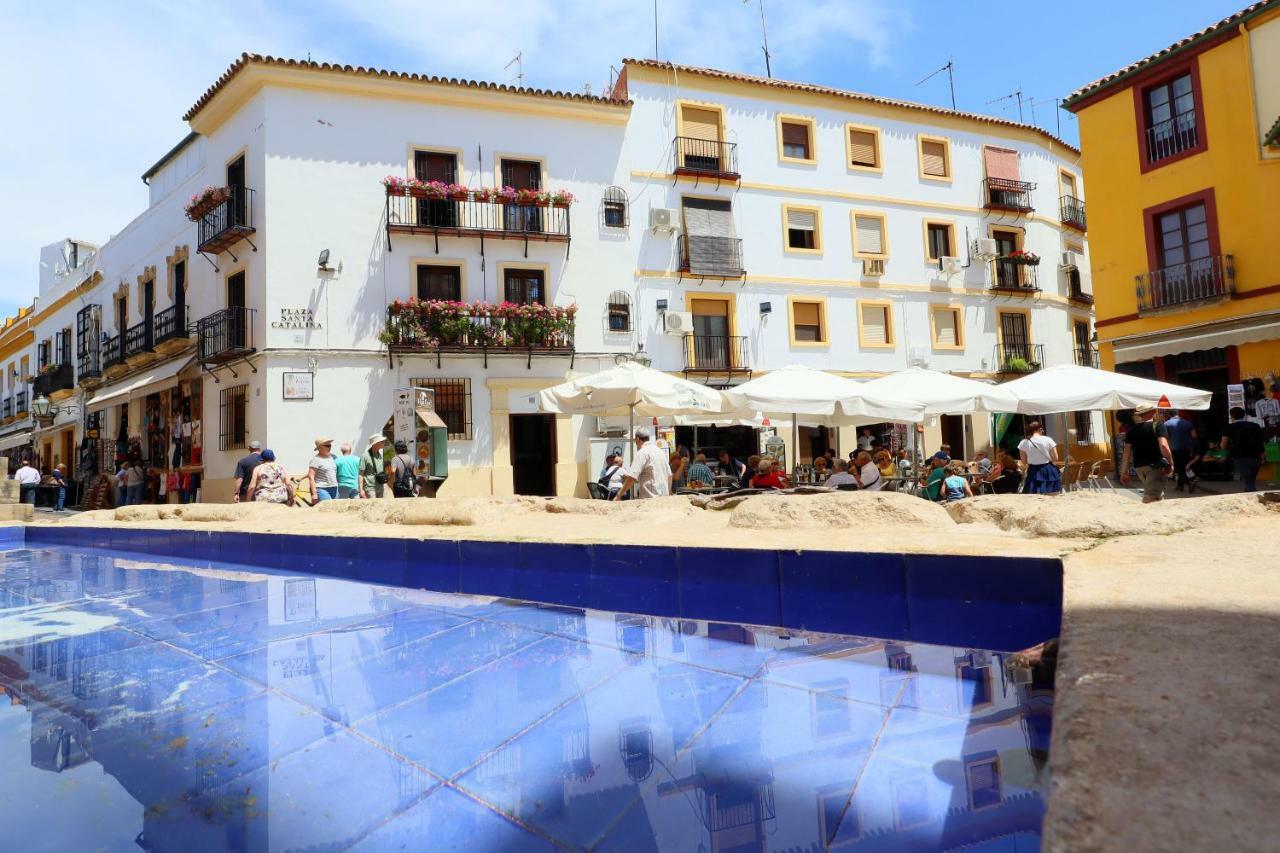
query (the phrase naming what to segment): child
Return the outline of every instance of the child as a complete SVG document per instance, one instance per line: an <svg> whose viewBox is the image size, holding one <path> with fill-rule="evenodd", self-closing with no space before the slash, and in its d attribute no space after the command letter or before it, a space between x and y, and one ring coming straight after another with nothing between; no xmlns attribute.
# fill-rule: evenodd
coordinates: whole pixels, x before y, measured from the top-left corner
<svg viewBox="0 0 1280 853"><path fill-rule="evenodd" d="M943 481L944 500L949 501L960 500L966 497L972 497L973 493L968 481L963 475L966 471L966 467L963 462L954 461L947 468L948 474Z"/></svg>

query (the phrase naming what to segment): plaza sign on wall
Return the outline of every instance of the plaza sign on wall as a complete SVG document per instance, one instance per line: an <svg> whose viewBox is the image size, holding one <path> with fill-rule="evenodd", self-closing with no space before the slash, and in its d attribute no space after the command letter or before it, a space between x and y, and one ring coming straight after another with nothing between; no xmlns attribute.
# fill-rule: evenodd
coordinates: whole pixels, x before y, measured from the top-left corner
<svg viewBox="0 0 1280 853"><path fill-rule="evenodd" d="M322 329L322 324L315 320L314 311L308 308L280 308L280 318L272 323L272 329L293 330L317 330Z"/></svg>

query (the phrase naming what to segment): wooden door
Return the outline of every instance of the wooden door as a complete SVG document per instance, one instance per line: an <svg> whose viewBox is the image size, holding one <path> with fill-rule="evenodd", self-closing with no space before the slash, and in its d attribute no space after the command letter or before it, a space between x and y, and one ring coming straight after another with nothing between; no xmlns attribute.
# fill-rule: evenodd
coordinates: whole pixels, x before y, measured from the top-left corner
<svg viewBox="0 0 1280 853"><path fill-rule="evenodd" d="M448 153L417 151L414 158L415 174L419 180L442 182L449 184L457 182L457 163L455 155ZM458 202L449 200L419 199L417 203L418 224L436 227L457 227L459 220Z"/></svg>

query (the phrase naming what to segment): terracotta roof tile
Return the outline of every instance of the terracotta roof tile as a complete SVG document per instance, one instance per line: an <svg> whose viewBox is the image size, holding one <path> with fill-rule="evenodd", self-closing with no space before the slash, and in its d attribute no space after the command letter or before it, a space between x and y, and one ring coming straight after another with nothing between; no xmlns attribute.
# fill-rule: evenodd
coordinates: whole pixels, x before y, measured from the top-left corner
<svg viewBox="0 0 1280 853"><path fill-rule="evenodd" d="M1039 127L998 117L862 93L815 84L782 80L714 69L680 65L669 62L646 59L625 59L623 64L657 69L674 70L679 73L742 82L779 89L825 95L866 103L870 103L952 117L1007 127L1023 129L1034 132L1079 154L1079 149Z"/></svg>
<svg viewBox="0 0 1280 853"><path fill-rule="evenodd" d="M1272 6L1280 4L1280 0L1261 0L1245 8L1144 58L1084 86L1069 95L1063 103L1068 108L1082 99L1106 88L1149 66L1166 58L1199 41L1213 36Z"/></svg>
<svg viewBox="0 0 1280 853"><path fill-rule="evenodd" d="M373 77L491 91L534 97L554 99L609 106L630 106L630 101L594 95L506 85L488 82L419 74L356 66L325 63L308 60L296 60L256 54L244 53L209 87L183 116L183 121L190 121L241 71L251 65L263 65L349 74L354 76Z"/></svg>

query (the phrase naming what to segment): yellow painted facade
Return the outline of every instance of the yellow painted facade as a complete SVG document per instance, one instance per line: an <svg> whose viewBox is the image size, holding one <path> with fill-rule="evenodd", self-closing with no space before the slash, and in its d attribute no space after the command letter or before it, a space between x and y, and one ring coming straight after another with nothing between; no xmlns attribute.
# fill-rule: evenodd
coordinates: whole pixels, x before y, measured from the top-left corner
<svg viewBox="0 0 1280 853"><path fill-rule="evenodd" d="M1153 373L1176 381L1177 357L1199 351L1224 350L1232 382L1280 372L1280 256L1275 212L1280 193L1280 145L1268 144L1265 136L1280 114L1280 0L1256 6L1150 60L1145 60L1068 98L1065 106L1078 115L1083 153L1082 164L1090 186L1087 212L1099 350L1103 367L1150 360ZM1153 258L1159 260L1158 207L1211 191L1210 240L1212 253L1231 256L1235 292L1166 306L1140 308L1136 277L1153 272ZM1191 73L1196 91L1196 128L1204 150L1147 163L1145 93L1185 71Z"/></svg>

